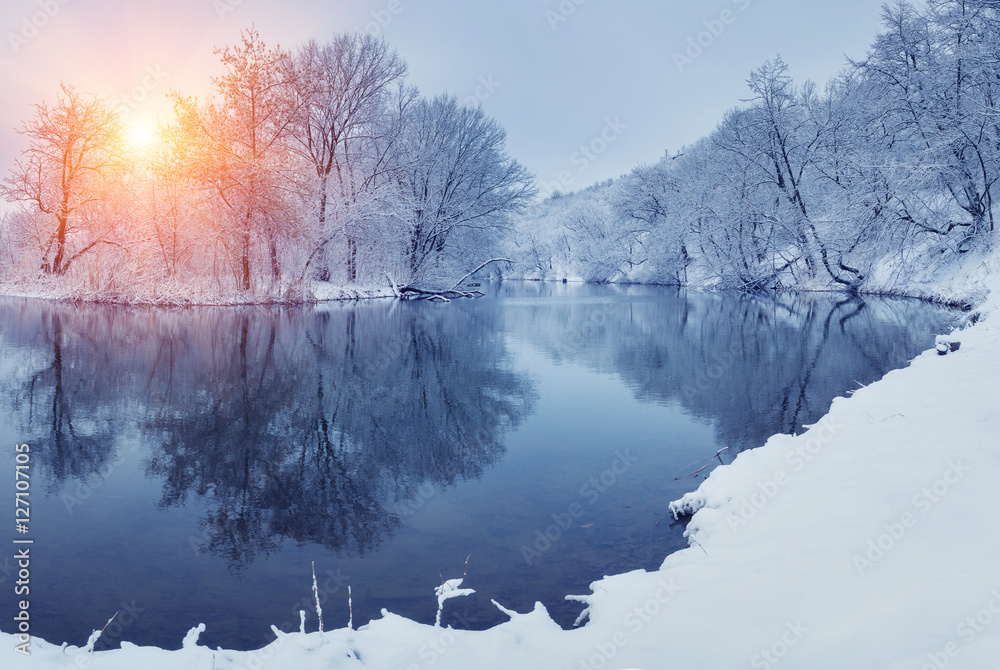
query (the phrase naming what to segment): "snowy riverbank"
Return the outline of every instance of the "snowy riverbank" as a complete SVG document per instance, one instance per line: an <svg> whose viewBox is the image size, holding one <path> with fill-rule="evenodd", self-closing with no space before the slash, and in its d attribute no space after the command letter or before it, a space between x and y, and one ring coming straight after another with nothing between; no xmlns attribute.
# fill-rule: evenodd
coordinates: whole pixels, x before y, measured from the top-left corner
<svg viewBox="0 0 1000 670"><path fill-rule="evenodd" d="M33 669L232 668L565 668L569 670L616 668L857 668L997 670L1000 665L1000 538L993 515L1000 502L1000 455L995 446L1000 427L1000 315L1000 295L995 291L981 323L959 334L961 349L942 357L930 349L905 368L833 405L829 415L802 436L774 436L764 447L741 454L732 465L717 469L699 489L675 504L676 509L695 512L689 527L693 546L667 558L658 572L637 571L600 580L591 587L589 622L574 631L563 631L539 608L484 633L444 630L389 615L355 631L281 635L272 645L254 652L230 652L198 647L192 635L180 652L134 647L92 654L32 640L30 658L17 653L15 636L0 634L0 667Z"/></svg>
<svg viewBox="0 0 1000 670"><path fill-rule="evenodd" d="M0 296L52 300L67 302L84 302L138 306L173 307L206 306L291 305L344 301L352 301L396 297L391 287L374 285L339 285L327 282L311 282L305 292L287 290L274 294L240 293L235 291L228 293L206 292L203 287L199 288L178 286L152 294L121 291L100 293L68 288L58 281L40 281L39 283L21 282L0 283Z"/></svg>
<svg viewBox="0 0 1000 670"><path fill-rule="evenodd" d="M867 279L857 287L859 295L886 297L914 298L965 309L983 303L988 294L991 278L1000 273L1000 255L987 246L961 255L948 255L929 252L921 254L914 253L905 259L894 258L879 265ZM777 277L768 290L809 293L845 293L844 287L828 279L816 279L803 281L788 270ZM697 291L727 291L736 289L723 283L710 273L695 268L687 274L686 281L679 283L681 287ZM525 265L514 267L528 272L515 272L508 278L517 280L585 283L586 278L563 269L546 278L540 278ZM608 283L614 285L642 285L650 282L620 274Z"/></svg>
<svg viewBox="0 0 1000 670"><path fill-rule="evenodd" d="M39 278L32 281L0 281L0 296L138 306L176 307L207 306L294 305L353 301L397 297L393 287L376 284L340 284L312 281L297 289L286 288L262 293L220 292L211 290L202 285L186 285L182 283L162 287L153 293L125 288L100 291L89 291L59 279ZM962 308L983 303L989 291L989 281L1000 272L1000 255L987 247L959 256L916 256L905 261L895 260L878 268L859 289L860 294L884 297L914 298ZM778 282L773 289L794 292L844 293L844 287L830 281L801 282L789 273L785 283ZM713 277L693 271L683 288L698 291L734 290L721 285ZM515 272L507 276L508 280L535 282L540 281L586 283L586 278L570 275L540 279L529 274ZM622 286L645 283L623 277L609 283Z"/></svg>

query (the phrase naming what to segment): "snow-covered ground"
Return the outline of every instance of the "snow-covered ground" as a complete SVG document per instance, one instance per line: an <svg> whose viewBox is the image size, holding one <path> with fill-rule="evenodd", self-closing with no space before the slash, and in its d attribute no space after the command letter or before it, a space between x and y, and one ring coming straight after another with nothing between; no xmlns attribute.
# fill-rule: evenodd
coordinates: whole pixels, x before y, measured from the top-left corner
<svg viewBox="0 0 1000 670"><path fill-rule="evenodd" d="M1000 670L1000 527L996 520L1000 495L1000 293L994 289L979 323L954 335L961 349L940 357L931 347L908 366L845 399L837 399L826 417L801 436L774 436L763 447L741 454L732 465L716 469L697 491L672 504L675 511L695 513L688 528L692 546L667 558L658 572L638 571L597 580L587 596L589 619L576 630L562 631L540 606L486 632L465 632L419 624L390 614L356 630L283 634L268 647L249 653L199 647L192 633L178 652L131 646L91 654L33 639L28 657L14 651L19 640L7 633L0 635L0 668L37 669L284 668L458 669L563 668L569 670L766 668L933 670L948 668Z"/></svg>
<svg viewBox="0 0 1000 670"><path fill-rule="evenodd" d="M348 301L395 297L395 293L390 286L353 284L341 285L320 281L309 282L304 291L294 291L287 288L274 294L257 293L221 292L206 289L202 286L175 285L162 287L151 293L145 290L91 292L58 280L41 278L31 282L0 282L0 296L69 301L96 302L130 305L154 305L167 307L200 305L229 306L272 304L294 304L319 302Z"/></svg>
<svg viewBox="0 0 1000 670"><path fill-rule="evenodd" d="M312 299L321 302L351 300L360 300L378 298L391 298L395 295L389 286L373 286L350 285L344 286L323 282L313 282L310 292Z"/></svg>

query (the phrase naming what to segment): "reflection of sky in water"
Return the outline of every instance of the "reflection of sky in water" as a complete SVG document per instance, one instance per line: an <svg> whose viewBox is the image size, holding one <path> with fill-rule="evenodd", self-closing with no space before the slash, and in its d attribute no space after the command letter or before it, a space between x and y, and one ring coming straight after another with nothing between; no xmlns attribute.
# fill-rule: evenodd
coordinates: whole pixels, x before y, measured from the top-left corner
<svg viewBox="0 0 1000 670"><path fill-rule="evenodd" d="M871 381L926 348L949 321L945 310L913 302L681 293L670 289L507 284L491 298L443 305L374 302L303 310L217 309L146 311L0 300L0 441L31 441L35 458L32 505L34 632L55 642L80 643L122 604L139 612L123 639L176 647L189 627L206 622L205 645L255 647L268 639L270 624L297 627L300 606L312 616L309 564L352 584L356 622L376 617L382 607L424 621L433 621L438 575L457 576L472 551L468 582L479 594L448 603L445 624L483 627L502 620L489 598L523 611L541 599L561 623L569 624L580 607L562 600L604 574L658 566L665 554L683 545L682 529L664 518L668 502L698 484L696 479L673 480L699 468L721 447L745 448L818 419L834 396ZM347 624L346 596L341 587L324 606L327 628ZM0 477L0 496L8 497L12 483Z"/></svg>

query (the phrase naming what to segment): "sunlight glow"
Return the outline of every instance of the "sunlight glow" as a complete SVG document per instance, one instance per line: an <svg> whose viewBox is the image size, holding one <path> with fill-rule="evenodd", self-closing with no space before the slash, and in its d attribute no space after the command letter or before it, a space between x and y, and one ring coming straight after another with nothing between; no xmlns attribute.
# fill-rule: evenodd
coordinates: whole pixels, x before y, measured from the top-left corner
<svg viewBox="0 0 1000 670"><path fill-rule="evenodd" d="M156 132L150 125L143 123L133 123L128 126L127 132L127 136L129 144L134 150L145 150L151 147L156 139Z"/></svg>

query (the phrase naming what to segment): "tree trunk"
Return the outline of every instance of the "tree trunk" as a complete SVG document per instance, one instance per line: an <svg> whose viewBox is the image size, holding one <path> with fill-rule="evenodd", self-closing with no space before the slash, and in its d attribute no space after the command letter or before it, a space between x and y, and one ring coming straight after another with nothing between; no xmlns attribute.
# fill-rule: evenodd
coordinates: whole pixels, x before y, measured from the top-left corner
<svg viewBox="0 0 1000 670"><path fill-rule="evenodd" d="M240 288L244 291L250 291L251 270L250 263L250 235L248 231L243 234L241 260L241 283Z"/></svg>
<svg viewBox="0 0 1000 670"><path fill-rule="evenodd" d="M66 269L63 265L65 255L66 235L68 215L60 214L58 217L58 224L56 236L56 240L57 250L55 258L52 265L52 273L58 275L62 275Z"/></svg>
<svg viewBox="0 0 1000 670"><path fill-rule="evenodd" d="M353 239L348 238L347 271L347 279L349 283L355 283L357 280L357 244Z"/></svg>
<svg viewBox="0 0 1000 670"><path fill-rule="evenodd" d="M271 262L272 282L276 283L280 281L281 273L280 264L275 241L270 238L269 243L270 260Z"/></svg>
<svg viewBox="0 0 1000 670"><path fill-rule="evenodd" d="M327 226L326 219L328 196L326 190L326 180L320 179L320 198L318 218L318 230L320 239L325 239L327 234L326 230ZM324 243L319 249L315 274L315 278L319 281L328 282L331 278L329 265L327 245Z"/></svg>

